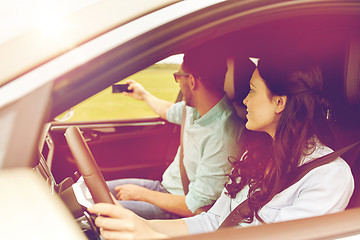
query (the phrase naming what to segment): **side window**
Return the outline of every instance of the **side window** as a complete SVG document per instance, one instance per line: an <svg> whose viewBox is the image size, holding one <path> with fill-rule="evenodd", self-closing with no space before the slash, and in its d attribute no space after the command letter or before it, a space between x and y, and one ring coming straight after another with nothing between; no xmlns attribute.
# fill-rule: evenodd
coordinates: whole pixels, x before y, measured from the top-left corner
<svg viewBox="0 0 360 240"><path fill-rule="evenodd" d="M75 106L70 110L57 117L57 120L66 122L69 121L83 121L106 120L132 119L157 116L146 103L118 93L112 93L112 88L110 87L95 95ZM180 68L179 59L183 58L177 54L168 60L164 60L145 69L127 78L135 80L144 86L144 88L154 95L160 98L168 101L175 102L179 92L179 86L173 79L173 72L176 72ZM127 79L123 79L118 83L122 83Z"/></svg>

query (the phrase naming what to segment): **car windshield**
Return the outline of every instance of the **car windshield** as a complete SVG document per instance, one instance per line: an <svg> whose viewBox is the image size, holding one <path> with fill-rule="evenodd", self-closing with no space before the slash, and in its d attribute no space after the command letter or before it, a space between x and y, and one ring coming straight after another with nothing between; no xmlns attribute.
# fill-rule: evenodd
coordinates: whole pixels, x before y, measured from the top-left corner
<svg viewBox="0 0 360 240"><path fill-rule="evenodd" d="M13 1L0 1L0 30L2 34L0 36L0 45L23 34L36 29L40 30L46 34L54 34L58 29L62 27L62 21L63 17L102 0L85 0L81 1L63 0L50 0L52 1L42 0L29 1L23 0L15 0Z"/></svg>
<svg viewBox="0 0 360 240"><path fill-rule="evenodd" d="M142 0L138 0L136 5L130 4L125 1L99 0L93 0L75 1L67 0L63 1L59 0L48 1L44 0L36 0L32 1L20 0L14 1L0 1L0 50L2 53L0 57L0 62L2 62L0 69L2 73L0 81L0 87L13 79L57 56L68 51L72 48L90 40L91 39L131 20L147 14L157 8L173 3L175 0L157 0L150 1ZM94 15L107 17L94 18Z"/></svg>

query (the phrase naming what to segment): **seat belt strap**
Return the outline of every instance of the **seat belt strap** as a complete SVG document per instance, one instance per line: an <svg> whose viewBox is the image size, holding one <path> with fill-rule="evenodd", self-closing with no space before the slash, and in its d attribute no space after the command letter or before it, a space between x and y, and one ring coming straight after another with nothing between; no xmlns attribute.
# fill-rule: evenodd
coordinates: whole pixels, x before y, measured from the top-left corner
<svg viewBox="0 0 360 240"><path fill-rule="evenodd" d="M183 147L183 142L184 128L186 117L186 106L184 106L183 111L181 124L180 141L180 157L179 162L181 179L184 192L185 196L186 195L188 194L190 181L186 172L186 170L184 166L184 162L183 160L184 156ZM200 214L201 212L205 212L209 210L213 205L214 203L200 207L199 208L195 210L194 214Z"/></svg>
<svg viewBox="0 0 360 240"><path fill-rule="evenodd" d="M179 162L181 179L183 187L184 193L186 196L188 192L189 182L190 184L190 182L187 175L186 170L184 166L183 157L184 159L183 142L184 129L186 118L186 104L183 109L181 125L180 140L180 155Z"/></svg>
<svg viewBox="0 0 360 240"><path fill-rule="evenodd" d="M320 166L331 162L346 152L354 148L360 148L360 141L353 144L349 145L329 154L325 155L310 162L304 164L292 172L289 176L293 176L289 182L276 193L279 193L286 189L297 182L309 172L313 169ZM218 229L235 226L243 220L250 213L250 209L248 205L248 198L234 209L222 223Z"/></svg>

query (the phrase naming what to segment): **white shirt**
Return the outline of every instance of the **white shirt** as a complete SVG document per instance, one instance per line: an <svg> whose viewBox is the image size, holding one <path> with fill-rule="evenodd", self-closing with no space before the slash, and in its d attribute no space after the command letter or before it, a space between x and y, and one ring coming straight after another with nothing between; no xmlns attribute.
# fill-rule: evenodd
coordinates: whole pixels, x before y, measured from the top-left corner
<svg viewBox="0 0 360 240"><path fill-rule="evenodd" d="M271 201L261 208L259 215L266 223L272 223L317 216L341 211L345 209L349 201L354 189L354 180L350 168L344 160L339 157L330 163L314 168L299 181L275 196ZM225 188L220 197L209 211L193 217L184 219L188 225L189 233L191 234L215 231L231 212L234 209L247 198L248 190L247 186L237 194L236 198L232 199L225 193ZM332 152L331 149L325 146L320 146L310 155L305 157L303 163L307 162ZM242 227L256 225L261 225L260 221L254 217L253 223L248 224L244 223L238 224Z"/></svg>

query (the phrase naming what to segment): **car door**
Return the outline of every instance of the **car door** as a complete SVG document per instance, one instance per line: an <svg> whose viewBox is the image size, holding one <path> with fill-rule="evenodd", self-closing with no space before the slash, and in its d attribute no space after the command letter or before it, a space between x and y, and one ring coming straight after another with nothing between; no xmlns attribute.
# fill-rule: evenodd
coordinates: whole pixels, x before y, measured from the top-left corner
<svg viewBox="0 0 360 240"><path fill-rule="evenodd" d="M87 143L105 179L107 180L132 177L156 179L160 179L163 172L174 157L179 143L179 126L168 122L157 117L147 119L123 120L108 122L84 122L76 124L53 123L50 128L49 133L55 146L54 157L52 163L52 172L57 182L61 181L65 178L72 175L77 169L75 163L67 145L64 135L65 131L70 125L74 125L80 128Z"/></svg>

